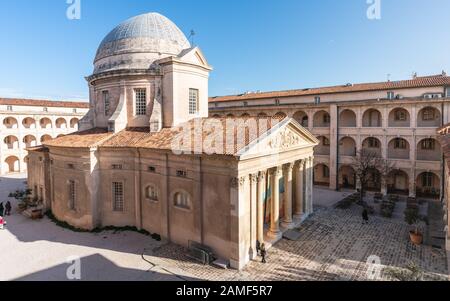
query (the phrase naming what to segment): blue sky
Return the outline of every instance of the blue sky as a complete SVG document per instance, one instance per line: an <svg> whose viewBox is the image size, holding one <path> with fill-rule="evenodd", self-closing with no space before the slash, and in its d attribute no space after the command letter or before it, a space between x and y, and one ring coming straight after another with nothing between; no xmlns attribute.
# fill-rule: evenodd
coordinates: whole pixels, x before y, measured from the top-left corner
<svg viewBox="0 0 450 301"><path fill-rule="evenodd" d="M210 82L210 96L241 93L258 90L266 91L372 81L384 81L389 73L391 80L409 78L414 71L420 75L440 73L443 68L450 73L450 0L381 0L381 20L368 20L366 13L368 7L367 0L137 0L81 0L81 20L70 20L66 18L67 0L2 0L0 4L0 97L18 97L60 99L88 99L88 89L84 77L91 74L96 50L105 35L123 20L138 14L155 11L164 14L173 21L187 34L192 28L197 32L195 43L200 46L214 69Z"/></svg>

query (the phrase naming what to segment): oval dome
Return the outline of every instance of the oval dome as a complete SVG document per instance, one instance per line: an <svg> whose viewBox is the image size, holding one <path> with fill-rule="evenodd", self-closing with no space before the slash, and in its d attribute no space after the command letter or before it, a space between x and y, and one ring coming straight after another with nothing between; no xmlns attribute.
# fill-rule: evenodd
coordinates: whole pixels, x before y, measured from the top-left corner
<svg viewBox="0 0 450 301"><path fill-rule="evenodd" d="M145 69L150 67L151 63L158 59L166 57L179 55L183 50L192 47L183 33L172 21L158 13L147 13L129 19L120 24L107 35L101 43L97 52L95 60L95 73L117 69L130 68L136 68ZM136 54L131 56L129 54Z"/></svg>

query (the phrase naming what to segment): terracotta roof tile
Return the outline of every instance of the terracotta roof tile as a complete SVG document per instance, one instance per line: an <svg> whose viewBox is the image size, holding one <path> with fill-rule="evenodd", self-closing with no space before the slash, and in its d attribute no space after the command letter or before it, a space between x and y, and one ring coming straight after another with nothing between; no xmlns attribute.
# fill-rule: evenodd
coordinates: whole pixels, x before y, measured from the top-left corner
<svg viewBox="0 0 450 301"><path fill-rule="evenodd" d="M82 132L78 132L44 142L43 145L47 147L62 147L85 148L97 146L100 143L114 134L108 133L107 129L99 128L95 128Z"/></svg>
<svg viewBox="0 0 450 301"><path fill-rule="evenodd" d="M276 98L315 95L339 93L373 91L384 90L414 88L440 86L450 85L450 76L442 75L435 75L433 76L418 77L408 80L395 81L372 83L367 83L316 88L279 91L257 93L253 93L238 95L211 97L209 100L210 103L233 101L254 100L268 98Z"/></svg>
<svg viewBox="0 0 450 301"><path fill-rule="evenodd" d="M232 126L232 122L244 122L249 119L241 118L201 118L192 120L171 129L167 128L157 133L150 133L149 128L130 128L118 133L101 143L100 147L114 148L115 147L133 147L164 150L186 151L222 155L235 155L241 150L272 128L281 121L279 118L257 119L255 123L248 123L257 127L250 126L246 133L244 133L245 129L238 133L237 127L233 127L234 132L232 145L227 141L232 138L227 138L227 127ZM177 148L173 149L172 142L176 139L181 137L182 129L188 129L191 135L190 142L186 141ZM202 148L210 145L203 142L208 138L209 141L217 141L221 138L223 139L220 147L212 145L213 150L209 150ZM222 131L213 131L214 126L220 126ZM241 141L239 139L244 136L245 140ZM213 134L219 135L213 139Z"/></svg>
<svg viewBox="0 0 450 301"><path fill-rule="evenodd" d="M257 118L253 119L241 118L198 118L185 123L173 128L166 128L156 133L151 133L149 127L129 128L114 134L108 133L106 129L100 129L98 128L72 134L45 142L44 146L49 147L86 148L96 146L102 148L141 148L170 151L187 151L191 153L202 153L235 156L244 148L267 132L280 122L281 118ZM222 143L216 147L212 145L212 150L204 148L210 146L205 140L219 142L222 137ZM236 124L242 124L246 121L250 121L247 128L245 126L239 131ZM182 139L187 138L182 135L186 129L188 138L190 132L190 142ZM229 127L232 127L233 137L227 137ZM182 141L178 147L173 147L172 142L175 141Z"/></svg>
<svg viewBox="0 0 450 301"><path fill-rule="evenodd" d="M53 107L76 108L89 108L89 103L87 102L60 101L41 100L29 99L4 98L0 98L0 105L7 105L28 106L32 106Z"/></svg>

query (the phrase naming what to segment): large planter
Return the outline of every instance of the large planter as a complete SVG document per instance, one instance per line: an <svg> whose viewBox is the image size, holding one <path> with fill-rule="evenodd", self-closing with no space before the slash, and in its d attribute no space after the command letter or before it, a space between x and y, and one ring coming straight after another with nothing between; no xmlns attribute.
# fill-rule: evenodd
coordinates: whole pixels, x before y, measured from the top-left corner
<svg viewBox="0 0 450 301"><path fill-rule="evenodd" d="M410 231L410 238L412 243L416 245L421 245L423 242L423 235L419 232L420 233L416 233L415 231Z"/></svg>
<svg viewBox="0 0 450 301"><path fill-rule="evenodd" d="M35 220L37 219L41 219L43 214L42 213L42 209L35 209L37 210L33 210L31 214L31 218Z"/></svg>

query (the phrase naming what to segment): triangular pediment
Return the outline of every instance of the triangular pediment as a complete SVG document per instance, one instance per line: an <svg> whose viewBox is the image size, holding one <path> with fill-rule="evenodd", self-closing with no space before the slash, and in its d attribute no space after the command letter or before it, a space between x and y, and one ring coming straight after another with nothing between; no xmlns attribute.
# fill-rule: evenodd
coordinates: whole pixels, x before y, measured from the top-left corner
<svg viewBox="0 0 450 301"><path fill-rule="evenodd" d="M308 148L313 148L319 144L319 141L306 129L301 126L298 122L291 118L286 118L274 127L262 135L255 141L239 152L238 156L242 159L252 157L271 155L286 152L297 149Z"/></svg>
<svg viewBox="0 0 450 301"><path fill-rule="evenodd" d="M179 56L179 57L182 61L194 64L203 66L209 68L211 67L208 63L208 62L199 47L195 47L193 48L187 49L182 52Z"/></svg>

